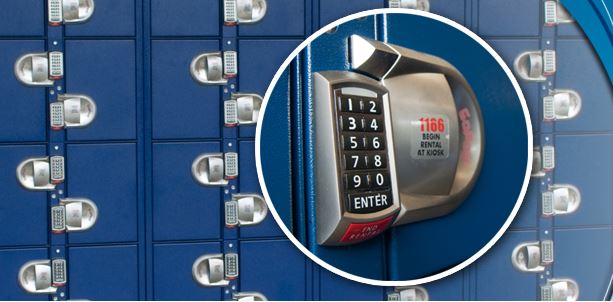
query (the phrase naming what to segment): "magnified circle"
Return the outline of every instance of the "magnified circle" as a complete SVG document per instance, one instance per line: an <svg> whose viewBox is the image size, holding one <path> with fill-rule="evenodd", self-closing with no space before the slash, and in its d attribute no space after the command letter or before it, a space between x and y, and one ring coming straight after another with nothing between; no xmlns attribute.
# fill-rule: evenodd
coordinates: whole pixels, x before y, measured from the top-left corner
<svg viewBox="0 0 613 302"><path fill-rule="evenodd" d="M520 207L526 191L532 168L532 128L525 99L514 76L502 59L487 43L464 27L443 17L424 12L398 9L383 9L359 13L339 20L321 29L300 45L281 66L268 90L261 109L256 136L256 157L259 180L270 211L283 231L298 248L316 263L335 273L352 280L373 285L400 286L415 285L443 278L469 265L491 248L509 226Z"/></svg>

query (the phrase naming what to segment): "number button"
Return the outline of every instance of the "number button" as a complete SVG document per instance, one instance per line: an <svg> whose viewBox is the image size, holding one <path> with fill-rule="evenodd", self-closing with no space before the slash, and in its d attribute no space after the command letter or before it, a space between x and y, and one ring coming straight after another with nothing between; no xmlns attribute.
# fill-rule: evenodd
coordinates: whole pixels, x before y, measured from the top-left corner
<svg viewBox="0 0 613 302"><path fill-rule="evenodd" d="M348 96L341 96L339 99L340 104L340 108L342 112L347 112L352 113L357 112L361 112L361 104L360 100L356 97Z"/></svg>
<svg viewBox="0 0 613 302"><path fill-rule="evenodd" d="M389 186L389 182L390 182L389 178L389 173L385 172L377 172L379 173L374 173L369 176L372 180L372 187L376 189L380 188L384 188Z"/></svg>
<svg viewBox="0 0 613 302"><path fill-rule="evenodd" d="M383 169L387 168L387 158L385 154L373 154L375 155L370 155L368 158L367 164L367 168L372 169Z"/></svg>
<svg viewBox="0 0 613 302"><path fill-rule="evenodd" d="M367 158L368 156L356 154L346 154L345 157L345 169L348 170L367 169Z"/></svg>
<svg viewBox="0 0 613 302"><path fill-rule="evenodd" d="M376 99L372 99L368 98L369 99L364 99L364 104L365 108L364 112L370 114L380 114L382 111L382 106L380 101Z"/></svg>
<svg viewBox="0 0 613 302"><path fill-rule="evenodd" d="M341 116L341 127L343 131L363 131L364 129L363 122L361 118L354 116L348 116L345 115Z"/></svg>
<svg viewBox="0 0 613 302"><path fill-rule="evenodd" d="M354 174L350 173L345 175L345 184L347 189L352 190L365 189L369 188L369 179L367 174Z"/></svg>
<svg viewBox="0 0 613 302"><path fill-rule="evenodd" d="M385 140L384 136L370 136L372 137L367 137L367 142L369 151L370 150L385 150Z"/></svg>
<svg viewBox="0 0 613 302"><path fill-rule="evenodd" d="M370 132L383 132L384 130L384 126L383 119L379 118L369 118L365 120L365 131Z"/></svg>
<svg viewBox="0 0 613 302"><path fill-rule="evenodd" d="M355 136L351 135L349 136L343 136L344 151L345 150L364 150L365 148L365 137L361 136Z"/></svg>

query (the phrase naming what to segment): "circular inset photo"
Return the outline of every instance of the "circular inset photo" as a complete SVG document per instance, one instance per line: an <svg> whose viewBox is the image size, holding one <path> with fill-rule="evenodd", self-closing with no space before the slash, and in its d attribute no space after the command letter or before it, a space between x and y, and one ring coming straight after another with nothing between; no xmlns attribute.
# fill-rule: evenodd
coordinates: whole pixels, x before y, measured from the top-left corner
<svg viewBox="0 0 613 302"><path fill-rule="evenodd" d="M299 249L320 265L349 279L369 284L399 286L420 284L442 278L467 266L487 251L510 225L522 202L530 176L532 164L532 129L525 100L517 82L509 68L487 43L459 24L442 17L420 11L387 9L364 12L338 20L314 34L297 48L278 71L264 100L256 137L256 154L260 181L271 212L286 234Z"/></svg>

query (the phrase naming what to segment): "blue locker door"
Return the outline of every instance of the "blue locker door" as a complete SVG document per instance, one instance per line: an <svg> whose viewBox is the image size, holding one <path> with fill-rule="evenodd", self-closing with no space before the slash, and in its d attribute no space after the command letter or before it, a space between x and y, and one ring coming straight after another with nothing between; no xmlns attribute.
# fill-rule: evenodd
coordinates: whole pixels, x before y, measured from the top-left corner
<svg viewBox="0 0 613 302"><path fill-rule="evenodd" d="M18 1L8 0L0 0L0 7L3 7L0 11L0 36L41 36L45 34L46 14L45 2L40 0L22 0ZM5 49L3 46L0 49Z"/></svg>
<svg viewBox="0 0 613 302"><path fill-rule="evenodd" d="M474 265L476 268L476 282L475 286L476 290L475 300L537 300L537 274L522 272L513 267L511 260L513 250L521 243L537 241L537 236L536 231L512 231L506 233L496 245L477 261Z"/></svg>
<svg viewBox="0 0 613 302"><path fill-rule="evenodd" d="M539 36L542 24L541 15L542 17L541 8L542 4L541 0L516 0L512 1L502 0L480 0L478 3L478 29L477 33L482 36L490 37L505 36L518 36L522 37L533 36Z"/></svg>
<svg viewBox="0 0 613 302"><path fill-rule="evenodd" d="M153 273L153 283L154 285L153 292L155 300L222 300L222 289L214 287L205 288L196 283L192 276L192 266L195 260L199 257L206 254L217 254L221 252L221 247L219 242L211 242L209 243L158 244L154 245L153 254Z"/></svg>
<svg viewBox="0 0 613 302"><path fill-rule="evenodd" d="M221 227L221 189L217 187L205 187L196 182L193 178L191 170L192 163L199 155L207 153L219 153L221 148L219 142L209 142L207 143L156 143L153 147L153 237L155 241L166 240L195 240L220 238Z"/></svg>
<svg viewBox="0 0 613 302"><path fill-rule="evenodd" d="M135 36L135 31L136 17L135 0L107 0L103 1L95 1L95 10L92 16L87 22L80 24L68 24L65 28L65 35L69 37L72 36L115 36Z"/></svg>
<svg viewBox="0 0 613 302"><path fill-rule="evenodd" d="M353 281L337 275L321 267L314 272L319 273L319 283L315 286L319 287L320 292L316 300L331 301L379 301L385 299L385 287L367 285Z"/></svg>
<svg viewBox="0 0 613 302"><path fill-rule="evenodd" d="M240 36L303 36L305 33L305 11L306 1L300 0L267 0L267 11L264 17L260 22L253 24L249 24L239 25L238 30ZM275 67L269 67L270 71Z"/></svg>
<svg viewBox="0 0 613 302"><path fill-rule="evenodd" d="M263 240L259 241L242 241L240 244L239 261L240 291L253 291L261 293L270 300L305 300L307 295L306 290L306 277L307 261L305 256L288 240Z"/></svg>
<svg viewBox="0 0 613 302"><path fill-rule="evenodd" d="M15 146L7 146L0 146L0 168L0 183L2 183L2 202L0 202L0 220L8 227L0 228L0 246L33 245L43 245L47 244L47 236L49 228L47 216L48 212L47 199L47 192L39 192L29 191L21 187L16 177L16 168L24 160L35 157L44 157L46 153L46 147L41 145Z"/></svg>
<svg viewBox="0 0 613 302"><path fill-rule="evenodd" d="M239 150L240 186L240 193L253 193L262 194L261 191L257 175L255 164L255 141L241 141L239 144ZM257 225L240 227L240 238L246 238L269 237L280 237L284 235L274 219L273 215L269 212L264 221ZM289 158L284 159L277 157L278 162L289 163ZM283 152L278 156L288 156L288 153ZM286 176L279 180L287 181L289 176Z"/></svg>
<svg viewBox="0 0 613 302"><path fill-rule="evenodd" d="M557 40L557 54L558 70L556 76L556 89L570 89L578 92L582 99L581 111L574 119L556 122L556 131L613 131L613 120L611 116L613 109L613 87L598 57L587 40L579 39Z"/></svg>
<svg viewBox="0 0 613 302"><path fill-rule="evenodd" d="M439 15L446 17L461 24L465 24L466 6L466 0L430 0L430 12Z"/></svg>
<svg viewBox="0 0 613 302"><path fill-rule="evenodd" d="M0 272L0 284L3 284L0 288L0 299L5 300L48 300L48 295L33 295L28 293L21 288L17 280L21 266L30 261L35 260L41 260L48 259L48 252L47 248L37 248L35 249L22 249L0 250L0 267L2 268Z"/></svg>
<svg viewBox="0 0 613 302"><path fill-rule="evenodd" d="M136 69L135 42L131 40L68 40L65 45L66 75L66 92L84 94L92 97L97 106L97 114L95 120L88 127L80 129L70 129L67 136L69 140L107 140L132 139L136 138Z"/></svg>
<svg viewBox="0 0 613 302"><path fill-rule="evenodd" d="M105 300L139 300L138 271L139 258L136 245L127 245L125 246L106 246L70 247L68 250L68 286L70 299Z"/></svg>
<svg viewBox="0 0 613 302"><path fill-rule="evenodd" d="M0 141L4 142L29 141L43 141L46 139L47 119L46 112L47 105L46 101L45 89L41 87L28 87L21 83L16 77L13 69L16 62L21 56L30 53L35 53L44 52L45 48L44 41L32 41L28 40L14 41L5 40L0 42L0 78L3 79L0 86L3 96L0 100L0 107L7 109L0 111L0 120L2 120L5 126L0 129ZM0 9L0 23L2 23L6 20L1 19L1 15L9 11L4 9ZM0 31L7 27L0 25ZM23 3L20 1L13 1L15 3Z"/></svg>
<svg viewBox="0 0 613 302"><path fill-rule="evenodd" d="M132 143L124 143L122 144L69 144L67 148L66 164L67 176L67 197L82 197L91 199L98 206L99 214L96 224L86 232L69 234L69 240L70 244L92 243L130 242L137 240L137 172L136 145Z"/></svg>
<svg viewBox="0 0 613 302"><path fill-rule="evenodd" d="M207 138L218 138L221 132L220 86L202 86L192 79L190 72L190 65L193 58L202 53L209 52L217 52L219 48L219 41L180 41L152 41L152 99L153 139L184 139Z"/></svg>
<svg viewBox="0 0 613 302"><path fill-rule="evenodd" d="M539 206L541 198L540 189L540 183L537 181L531 181L528 186L522 205L519 210L517 214L510 227L510 229L523 229L530 228L534 229L538 227L537 223L539 215Z"/></svg>
<svg viewBox="0 0 613 302"><path fill-rule="evenodd" d="M356 13L367 10L381 8L385 8L386 1L382 0L352 0L351 2L334 0L313 0L315 1L319 1L319 26L320 28L340 18Z"/></svg>
<svg viewBox="0 0 613 302"><path fill-rule="evenodd" d="M239 92L246 93L256 93L263 97L267 91L268 87L276 73L290 53L300 44L301 40L239 40ZM240 137L255 137L255 131L256 125L250 126L240 126Z"/></svg>
<svg viewBox="0 0 613 302"><path fill-rule="evenodd" d="M431 301L452 301L463 300L464 296L464 280L468 269L465 269L452 275L436 281L422 285L427 291Z"/></svg>
<svg viewBox="0 0 613 302"><path fill-rule="evenodd" d="M217 36L222 23L220 16L221 12L220 7L223 1L215 0L151 0L151 31L153 36Z"/></svg>

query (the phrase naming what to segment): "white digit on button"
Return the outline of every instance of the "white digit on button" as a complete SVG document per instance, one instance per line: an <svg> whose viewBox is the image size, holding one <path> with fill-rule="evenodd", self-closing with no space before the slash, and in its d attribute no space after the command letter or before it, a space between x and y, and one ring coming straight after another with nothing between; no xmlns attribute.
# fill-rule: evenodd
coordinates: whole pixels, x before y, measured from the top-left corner
<svg viewBox="0 0 613 302"><path fill-rule="evenodd" d="M357 168L358 166L359 161L359 157L360 156L354 155L350 157L354 160L353 167L353 168Z"/></svg>
<svg viewBox="0 0 613 302"><path fill-rule="evenodd" d="M377 129L378 131L378 126L377 121L376 119L373 119L371 123L371 128L376 131Z"/></svg>
<svg viewBox="0 0 613 302"><path fill-rule="evenodd" d="M372 141L372 142L374 149L378 149L380 148L380 144L379 139L378 137L374 137Z"/></svg>
<svg viewBox="0 0 613 302"><path fill-rule="evenodd" d="M353 178L354 186L354 188L356 188L360 187L361 183L361 177L359 175L355 175Z"/></svg>
<svg viewBox="0 0 613 302"><path fill-rule="evenodd" d="M349 111L353 111L352 104L353 103L351 98L348 98L348 101Z"/></svg>
<svg viewBox="0 0 613 302"><path fill-rule="evenodd" d="M374 158L375 162L375 166L377 167L381 167L382 164L381 157L380 155L375 155Z"/></svg>
<svg viewBox="0 0 613 302"><path fill-rule="evenodd" d="M349 130L355 130L357 127L356 119L354 117L350 117L348 118L349 122Z"/></svg>
<svg viewBox="0 0 613 302"><path fill-rule="evenodd" d="M376 102L372 101L369 101L369 102L371 106L370 111L371 113L375 113L377 112L376 107Z"/></svg>
<svg viewBox="0 0 613 302"><path fill-rule="evenodd" d="M351 147L352 149L356 149L358 146L357 138L353 136L351 138L350 136Z"/></svg>
<svg viewBox="0 0 613 302"><path fill-rule="evenodd" d="M384 179L383 174L379 173L376 176L376 181L379 186L380 186L384 184Z"/></svg>

